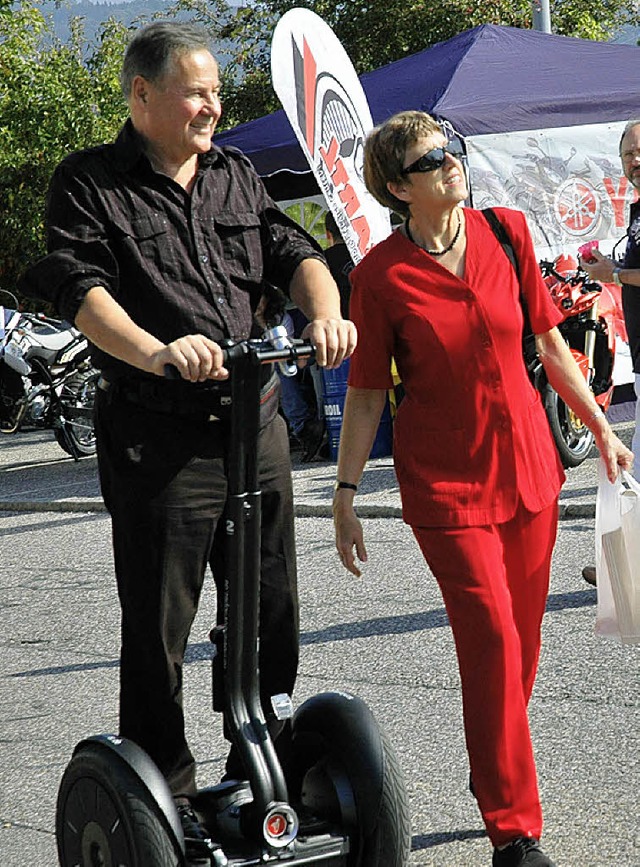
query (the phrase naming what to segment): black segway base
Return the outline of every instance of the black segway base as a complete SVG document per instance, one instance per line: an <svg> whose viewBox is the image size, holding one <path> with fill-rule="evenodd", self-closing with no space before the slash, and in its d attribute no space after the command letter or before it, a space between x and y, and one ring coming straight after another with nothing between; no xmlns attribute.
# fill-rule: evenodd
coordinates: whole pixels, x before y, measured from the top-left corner
<svg viewBox="0 0 640 867"><path fill-rule="evenodd" d="M87 739L77 746L62 778L57 801L56 828L59 861L62 867L182 867L186 864L181 826L168 786L148 756L133 743L112 735L102 735ZM322 823L302 832L287 851L286 864L320 867L347 867L348 841ZM282 852L270 852L237 834L223 844L226 861L209 860L205 853L197 864L206 867L223 864L233 867L245 867L282 863ZM234 808L233 789L240 794L241 803L250 800L249 784L242 781L233 786L224 784L200 792L194 802L197 813L212 831L220 832L216 812L226 806Z"/></svg>
<svg viewBox="0 0 640 867"><path fill-rule="evenodd" d="M347 867L349 843L339 826L315 815L307 815L303 808L301 815L295 804L300 821L297 833L289 845L280 851L269 851L243 832L240 816L242 809L250 807L252 800L250 784L245 780L233 780L200 790L192 800L192 804L199 819L215 838L224 841L223 848L230 867L247 867L260 864L283 863L294 865L312 864L318 867Z"/></svg>

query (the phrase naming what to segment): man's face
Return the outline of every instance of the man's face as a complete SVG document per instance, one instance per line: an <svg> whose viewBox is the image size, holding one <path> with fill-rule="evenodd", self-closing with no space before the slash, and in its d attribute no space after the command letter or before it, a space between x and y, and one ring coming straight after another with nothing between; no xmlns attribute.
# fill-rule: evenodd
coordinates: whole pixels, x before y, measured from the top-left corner
<svg viewBox="0 0 640 867"><path fill-rule="evenodd" d="M623 138L620 148L623 171L628 180L632 183L634 187L640 188L640 123L630 129Z"/></svg>
<svg viewBox="0 0 640 867"><path fill-rule="evenodd" d="M221 115L220 86L217 62L207 50L202 50L176 56L164 77L154 84L143 79L137 83L144 93L143 110L140 120L140 130L147 139L153 149L164 155L166 159L177 162L184 162L194 155L210 151L213 131ZM136 86L134 81L134 95Z"/></svg>

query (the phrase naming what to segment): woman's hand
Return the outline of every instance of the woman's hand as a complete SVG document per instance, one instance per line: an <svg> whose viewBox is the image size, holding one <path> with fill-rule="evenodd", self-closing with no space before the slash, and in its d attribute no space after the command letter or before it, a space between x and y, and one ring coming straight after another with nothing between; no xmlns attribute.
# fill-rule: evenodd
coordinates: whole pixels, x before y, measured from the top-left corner
<svg viewBox="0 0 640 867"><path fill-rule="evenodd" d="M356 563L354 548L359 561L363 563L367 561L367 554L364 542L362 525L355 513L353 505L353 492L341 489L336 491L333 502L333 512L335 532L336 547L342 563L349 572L359 578L362 574Z"/></svg>
<svg viewBox="0 0 640 867"><path fill-rule="evenodd" d="M606 466L607 476L611 483L615 482L620 468L632 472L634 455L621 441L613 431L608 424L606 426L594 432L597 447Z"/></svg>

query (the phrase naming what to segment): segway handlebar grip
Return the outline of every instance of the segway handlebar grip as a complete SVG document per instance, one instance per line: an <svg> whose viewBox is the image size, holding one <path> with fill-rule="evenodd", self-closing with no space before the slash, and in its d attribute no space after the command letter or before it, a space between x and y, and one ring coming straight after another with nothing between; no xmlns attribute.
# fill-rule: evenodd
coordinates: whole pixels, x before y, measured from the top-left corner
<svg viewBox="0 0 640 867"><path fill-rule="evenodd" d="M288 362L293 363L299 359L313 357L316 348L307 340L295 339L290 341L291 345L281 348L274 348L268 341L258 340L247 340L228 346L223 346L223 366L230 366L242 358L251 355L255 364L262 364L276 362ZM182 378L178 369L174 364L165 364L164 369L164 375L166 379L175 380Z"/></svg>

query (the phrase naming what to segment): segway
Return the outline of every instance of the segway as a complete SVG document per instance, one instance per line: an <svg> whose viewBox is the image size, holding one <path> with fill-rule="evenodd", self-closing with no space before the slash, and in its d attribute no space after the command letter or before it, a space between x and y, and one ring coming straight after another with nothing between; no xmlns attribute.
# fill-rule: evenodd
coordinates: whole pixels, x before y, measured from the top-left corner
<svg viewBox="0 0 640 867"><path fill-rule="evenodd" d="M199 791L192 805L210 835L203 848L202 864L212 867L249 867L253 865L314 865L320 867L403 867L408 856L410 837L406 793L395 754L364 701L342 691L319 694L306 701L293 715L289 696L273 697L276 717L291 720L291 745L285 771L269 734L259 697L258 644L261 496L258 486L257 448L262 364L277 362L292 365L298 358L309 357L314 349L305 341L247 340L225 348L226 364L230 370L232 397L227 534L230 579L225 579L225 623L212 631L211 638L218 652L214 657L214 707L216 702L216 681L222 668L224 722L242 759L246 778L227 781ZM57 799L56 833L60 867L184 867L187 863L182 827L169 787L150 757L134 743L114 735L98 735L79 742L64 773Z"/></svg>

